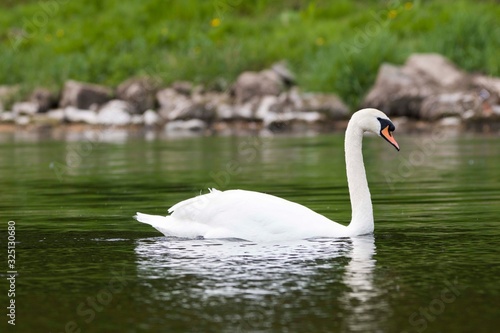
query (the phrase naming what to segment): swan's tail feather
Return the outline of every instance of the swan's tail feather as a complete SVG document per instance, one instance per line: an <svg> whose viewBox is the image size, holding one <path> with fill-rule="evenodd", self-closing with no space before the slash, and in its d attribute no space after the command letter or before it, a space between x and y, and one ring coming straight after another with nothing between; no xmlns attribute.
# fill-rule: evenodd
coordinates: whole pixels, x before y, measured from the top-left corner
<svg viewBox="0 0 500 333"><path fill-rule="evenodd" d="M212 188L209 192L180 202L171 207L168 211L172 215L166 216L150 215L137 212L134 218L138 221L150 225L167 236L188 237L197 237L206 235L210 228L205 224L200 222L206 209L211 201L217 198L222 192Z"/></svg>
<svg viewBox="0 0 500 333"><path fill-rule="evenodd" d="M150 225L162 233L166 236L172 236L193 238L206 235L207 230L207 226L195 222L189 221L183 221L175 218L171 216L162 216L145 214L137 212L134 218L138 221Z"/></svg>
<svg viewBox="0 0 500 333"><path fill-rule="evenodd" d="M157 224L158 224L158 220L163 220L167 217L162 216L145 214L139 212L138 211L134 217L137 221L154 226Z"/></svg>

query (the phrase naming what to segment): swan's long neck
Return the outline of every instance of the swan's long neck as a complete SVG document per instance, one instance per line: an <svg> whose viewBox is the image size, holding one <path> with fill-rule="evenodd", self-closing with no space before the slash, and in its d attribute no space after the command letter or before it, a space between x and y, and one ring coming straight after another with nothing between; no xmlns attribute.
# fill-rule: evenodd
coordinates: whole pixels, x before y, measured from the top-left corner
<svg viewBox="0 0 500 333"><path fill-rule="evenodd" d="M374 228L373 212L372 208L371 197L366 176L362 153L362 145L363 131L355 122L351 120L347 128L345 138L345 150L346 166L348 185L352 210L352 218L348 228L351 235L359 235L373 232Z"/></svg>

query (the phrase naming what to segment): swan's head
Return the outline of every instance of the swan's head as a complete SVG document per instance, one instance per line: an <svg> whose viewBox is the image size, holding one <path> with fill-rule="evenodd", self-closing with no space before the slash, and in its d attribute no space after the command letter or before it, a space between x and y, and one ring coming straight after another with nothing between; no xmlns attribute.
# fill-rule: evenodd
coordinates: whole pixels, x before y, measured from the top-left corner
<svg viewBox="0 0 500 333"><path fill-rule="evenodd" d="M370 108L360 110L353 114L351 120L358 124L358 125L363 131L370 132L374 133L383 138L396 148L399 152L400 149L398 144L394 138L391 132L395 131L395 127L391 120L381 111L376 109Z"/></svg>

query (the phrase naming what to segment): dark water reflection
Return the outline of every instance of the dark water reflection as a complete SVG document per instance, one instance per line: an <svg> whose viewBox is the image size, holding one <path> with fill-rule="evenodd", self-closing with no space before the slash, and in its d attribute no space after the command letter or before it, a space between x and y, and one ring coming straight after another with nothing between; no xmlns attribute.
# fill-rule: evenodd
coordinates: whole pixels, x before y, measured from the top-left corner
<svg viewBox="0 0 500 333"><path fill-rule="evenodd" d="M240 188L266 192L299 202L341 223L347 223L351 215L345 179L342 135L299 137L222 137L146 139L111 133L90 144L79 136L62 140L3 136L0 141L0 173L2 226L9 220L16 220L18 280L16 297L19 332L65 332L67 327L84 332L494 332L499 325L500 277L500 156L498 137L462 135L452 133L430 142L427 136L397 136L403 151L397 153L381 140L370 138L365 139L365 161L374 206L376 223L374 236L340 239L316 239L276 244L256 244L239 240L194 240L168 239L130 217L137 211L164 215L169 206L215 184L219 189ZM55 172L54 166L64 167L61 178ZM237 172L228 172L228 163L239 168ZM0 232L2 245L7 235L4 227ZM1 291L0 301L6 305L5 291Z"/></svg>
<svg viewBox="0 0 500 333"><path fill-rule="evenodd" d="M277 244L258 244L235 240L175 240L162 238L139 240L136 249L139 279L164 281L165 275L174 276L178 283L174 289L152 286L156 300L170 308L175 304L174 308L203 312L217 312L223 329L248 331L287 327L299 331L342 326L349 331L364 331L375 328L382 321L380 315L387 311L387 304L381 304L377 298L386 292L374 285L375 253L375 243L373 235L349 239L315 239ZM192 312L187 311L184 318L177 318L182 321L191 321ZM203 326L213 324L214 317L201 318L207 322ZM225 313L216 309L228 307L232 310ZM179 317L177 312L172 318Z"/></svg>

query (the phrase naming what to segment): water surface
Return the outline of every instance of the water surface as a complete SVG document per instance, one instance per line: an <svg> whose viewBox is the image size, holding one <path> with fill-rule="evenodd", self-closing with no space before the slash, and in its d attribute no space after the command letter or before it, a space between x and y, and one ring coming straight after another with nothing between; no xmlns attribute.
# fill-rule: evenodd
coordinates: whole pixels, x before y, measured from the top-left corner
<svg viewBox="0 0 500 333"><path fill-rule="evenodd" d="M342 134L311 136L157 138L131 137L119 132L70 134L62 139L19 138L14 135L2 135L0 143L0 169L2 228L0 235L3 244L7 237L7 221L15 220L17 237L16 332L27 332L163 332L494 332L500 324L500 266L500 172L499 137L450 134L439 135L397 136L402 150L398 153L384 141L373 137L365 138L364 156L373 200L376 224L374 235L352 238L332 239L324 238L282 243L260 244L233 239L215 240L167 239L151 228L131 219L136 211L164 215L169 206L213 186L220 189L239 188L266 192L299 202L340 223L349 223L350 209L345 177ZM6 292L1 291L2 309L7 305Z"/></svg>

